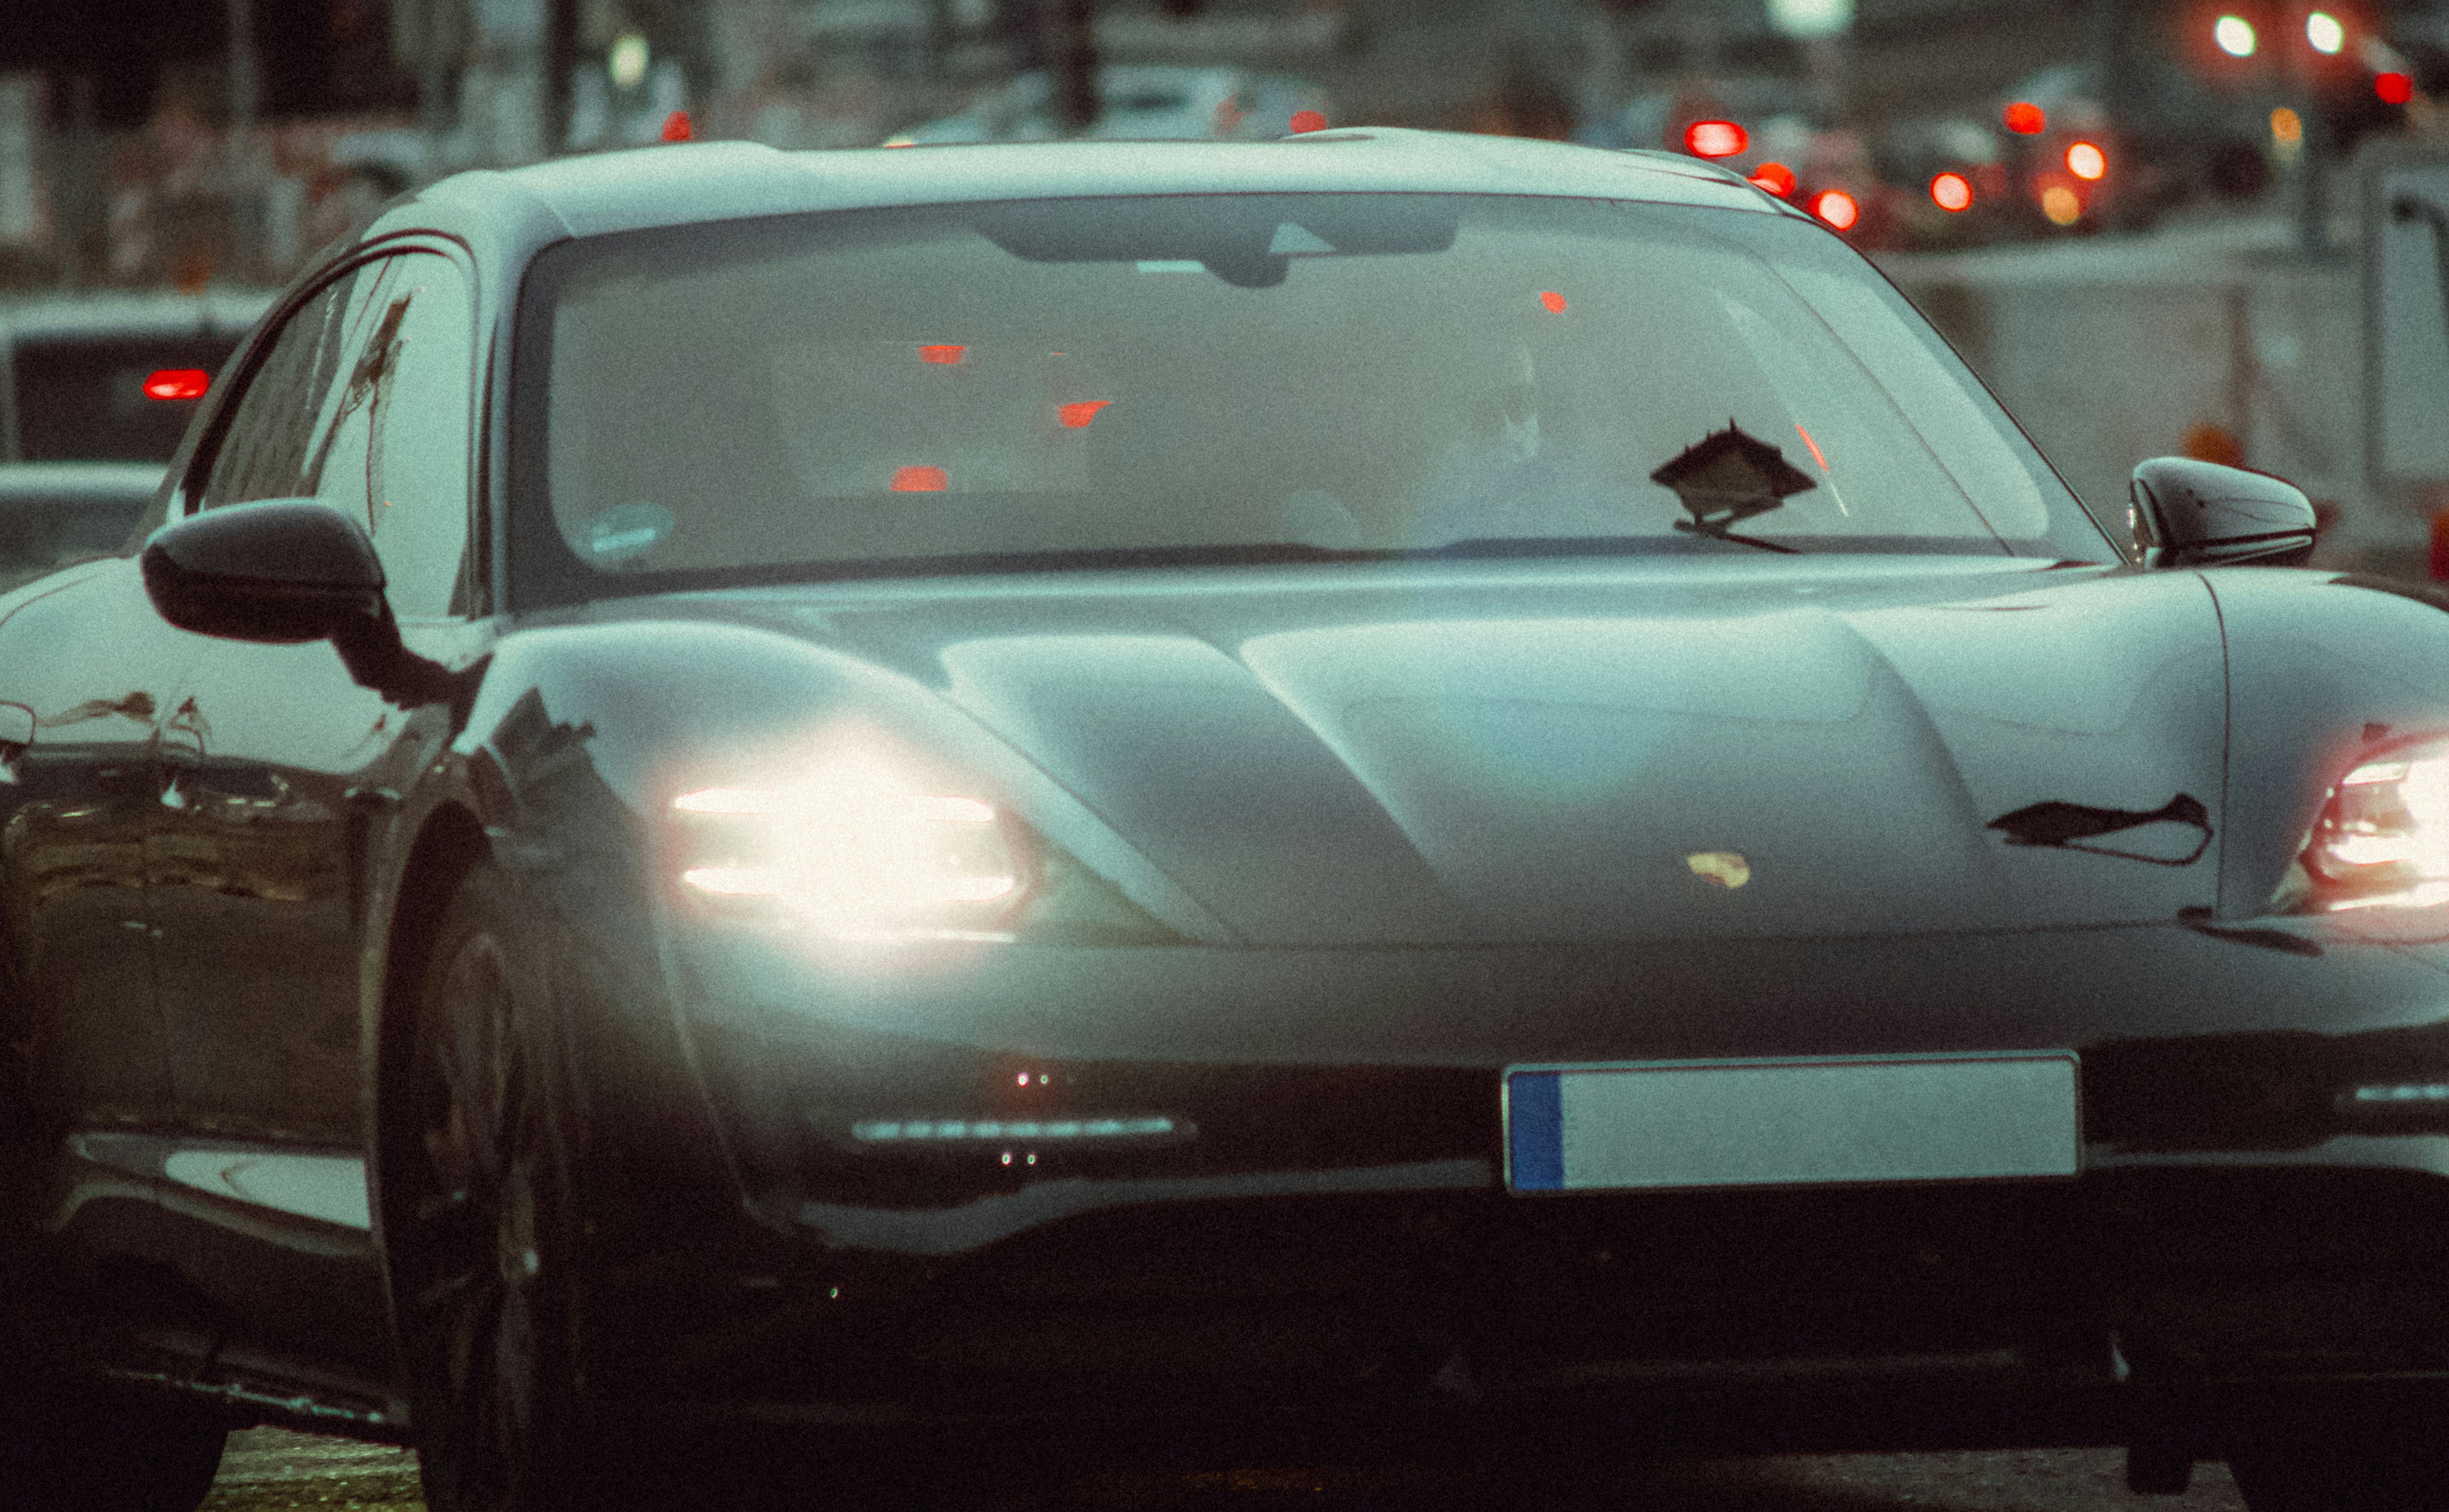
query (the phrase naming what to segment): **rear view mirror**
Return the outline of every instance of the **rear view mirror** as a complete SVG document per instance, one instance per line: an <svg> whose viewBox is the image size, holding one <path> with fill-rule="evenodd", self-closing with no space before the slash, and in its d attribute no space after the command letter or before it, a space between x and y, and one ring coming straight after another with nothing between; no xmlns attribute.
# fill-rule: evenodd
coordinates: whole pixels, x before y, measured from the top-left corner
<svg viewBox="0 0 2449 1512"><path fill-rule="evenodd" d="M2131 479L2131 519L2138 553L2144 566L2172 568L2243 564L2302 566L2311 555L2317 530L2313 506L2303 492L2283 479L2210 462L2183 457L2158 457L2138 464Z"/></svg>
<svg viewBox="0 0 2449 1512"><path fill-rule="evenodd" d="M155 533L142 552L141 567L148 595L165 621L195 633L262 643L298 643L338 636L386 618L383 571L371 543L357 524L325 503L312 499L280 499L218 508L176 522Z"/></svg>

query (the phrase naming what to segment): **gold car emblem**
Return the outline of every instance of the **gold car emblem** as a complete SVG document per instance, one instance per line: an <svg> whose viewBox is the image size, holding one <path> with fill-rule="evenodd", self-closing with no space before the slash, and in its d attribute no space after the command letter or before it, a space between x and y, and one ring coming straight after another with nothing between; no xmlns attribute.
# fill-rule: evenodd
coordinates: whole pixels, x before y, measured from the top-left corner
<svg viewBox="0 0 2449 1512"><path fill-rule="evenodd" d="M1729 889L1742 888L1751 879L1751 869L1743 854L1729 851L1705 851L1688 854L1685 859L1691 872L1707 882Z"/></svg>

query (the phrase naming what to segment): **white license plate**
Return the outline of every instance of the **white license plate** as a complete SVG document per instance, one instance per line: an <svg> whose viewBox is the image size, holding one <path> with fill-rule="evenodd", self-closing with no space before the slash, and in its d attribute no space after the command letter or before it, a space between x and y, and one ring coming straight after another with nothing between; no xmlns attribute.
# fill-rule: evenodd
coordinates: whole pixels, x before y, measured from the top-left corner
<svg viewBox="0 0 2449 1512"><path fill-rule="evenodd" d="M2072 1177L2079 1171L2081 1140L2076 1056L2072 1051L1972 1055L1523 1066L1506 1070L1503 1109L1508 1187L1516 1192L1706 1188Z"/></svg>

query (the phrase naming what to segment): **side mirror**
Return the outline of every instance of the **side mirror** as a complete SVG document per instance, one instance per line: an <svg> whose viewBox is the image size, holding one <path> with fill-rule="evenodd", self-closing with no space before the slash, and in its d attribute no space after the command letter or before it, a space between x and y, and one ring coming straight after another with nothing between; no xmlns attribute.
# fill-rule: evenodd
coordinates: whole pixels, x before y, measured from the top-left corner
<svg viewBox="0 0 2449 1512"><path fill-rule="evenodd" d="M195 633L260 643L292 644L329 639L354 680L403 708L446 702L463 720L476 682L412 651L404 644L384 594L386 580L378 556L364 532L350 518L318 499L290 498L225 506L168 525L151 535L139 556L143 578L154 609L169 623Z"/></svg>
<svg viewBox="0 0 2449 1512"><path fill-rule="evenodd" d="M2207 461L2171 456L2149 459L2135 466L2130 485L2131 527L2143 566L2174 568L2242 564L2298 566L2308 560L2315 542L2317 517L2305 494L2283 479Z"/></svg>
<svg viewBox="0 0 2449 1512"><path fill-rule="evenodd" d="M296 643L348 636L388 619L383 571L371 543L357 525L326 503L311 499L279 499L220 508L169 524L150 536L139 558L144 580L154 608L171 624L196 633L262 643Z"/></svg>

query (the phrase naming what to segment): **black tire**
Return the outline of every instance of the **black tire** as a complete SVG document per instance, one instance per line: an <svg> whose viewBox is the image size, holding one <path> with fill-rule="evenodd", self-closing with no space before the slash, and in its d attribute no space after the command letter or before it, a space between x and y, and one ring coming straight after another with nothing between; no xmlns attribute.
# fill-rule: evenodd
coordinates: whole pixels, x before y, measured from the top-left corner
<svg viewBox="0 0 2449 1512"><path fill-rule="evenodd" d="M2387 1403L2365 1414L2270 1426L2253 1434L2228 1454L2229 1465L2242 1498L2251 1512L2449 1512L2449 1415L2433 1408Z"/></svg>
<svg viewBox="0 0 2449 1512"><path fill-rule="evenodd" d="M386 1096L382 1129L385 1241L426 1502L431 1512L588 1512L631 1506L637 1498L614 1462L616 1446L634 1447L634 1436L613 1433L585 1397L584 1271L566 1134L562 1045L533 952L522 950L509 889L498 874L481 864L464 877L447 908L416 991L413 1054Z"/></svg>
<svg viewBox="0 0 2449 1512"><path fill-rule="evenodd" d="M16 1512L194 1512L211 1491L227 1436L223 1422L206 1410L179 1402L90 1389L30 1392L0 1405L0 1501Z"/></svg>

